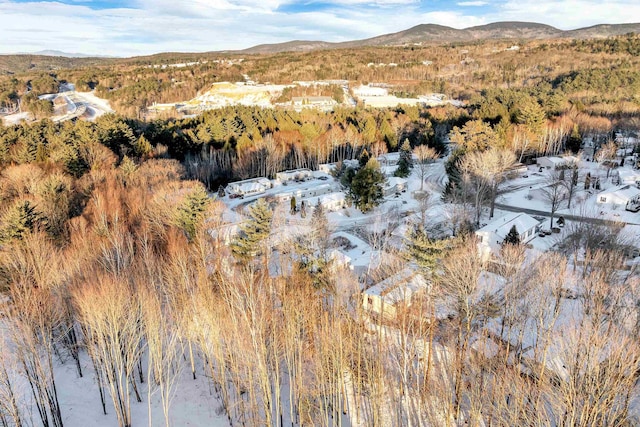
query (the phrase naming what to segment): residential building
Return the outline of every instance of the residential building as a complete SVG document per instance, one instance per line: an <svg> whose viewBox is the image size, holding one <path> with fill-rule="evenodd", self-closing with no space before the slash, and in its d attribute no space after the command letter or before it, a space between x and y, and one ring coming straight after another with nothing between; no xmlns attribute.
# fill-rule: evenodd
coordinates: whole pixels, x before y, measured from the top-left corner
<svg viewBox="0 0 640 427"><path fill-rule="evenodd" d="M414 294L422 289L427 289L429 285L423 276L417 273L410 268L406 268L400 272L386 279L363 291L362 296L362 302L364 310L387 319L392 319L396 317L398 310L411 304L411 300Z"/></svg>
<svg viewBox="0 0 640 427"><path fill-rule="evenodd" d="M296 181L302 181L313 177L313 173L310 169L304 168L303 169L289 170L276 173L276 179L281 182Z"/></svg>
<svg viewBox="0 0 640 427"><path fill-rule="evenodd" d="M617 206L622 206L637 205L640 201L640 190L634 185L627 184L611 188L601 192L597 196L597 203L599 204Z"/></svg>
<svg viewBox="0 0 640 427"><path fill-rule="evenodd" d="M488 260L492 254L498 253L507 235L514 225L522 243L527 243L535 237L540 224L538 220L525 213L510 213L491 222L475 232L478 239L478 248L484 260Z"/></svg>
<svg viewBox="0 0 640 427"><path fill-rule="evenodd" d="M331 97L327 96L307 96L303 97L293 97L291 104L297 111L307 108L312 108L324 110L330 110L334 108L338 103Z"/></svg>
<svg viewBox="0 0 640 427"><path fill-rule="evenodd" d="M265 192L266 190L271 188L271 182L266 178L263 177L259 178L255 178L231 183L227 186L225 190L227 194L237 196L247 196L261 194Z"/></svg>

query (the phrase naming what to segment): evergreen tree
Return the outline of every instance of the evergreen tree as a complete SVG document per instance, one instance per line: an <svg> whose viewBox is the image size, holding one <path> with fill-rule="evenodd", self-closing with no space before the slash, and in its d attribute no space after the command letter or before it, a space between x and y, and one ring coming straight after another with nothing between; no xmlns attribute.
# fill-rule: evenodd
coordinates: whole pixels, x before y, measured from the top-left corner
<svg viewBox="0 0 640 427"><path fill-rule="evenodd" d="M582 144L582 138L579 132L577 123L575 124L573 128L572 132L566 143L566 147L574 153L576 153L579 151Z"/></svg>
<svg viewBox="0 0 640 427"><path fill-rule="evenodd" d="M528 99L521 107L517 115L518 122L524 124L531 134L537 136L541 135L546 123L546 114L545 112L535 99Z"/></svg>
<svg viewBox="0 0 640 427"><path fill-rule="evenodd" d="M359 164L361 168L365 166L371 157L365 147L362 152L359 158Z"/></svg>
<svg viewBox="0 0 640 427"><path fill-rule="evenodd" d="M442 255L446 247L446 241L442 240L430 239L421 225L408 232L406 248L408 258L416 263L417 266L424 272L428 272L436 268L438 260Z"/></svg>
<svg viewBox="0 0 640 427"><path fill-rule="evenodd" d="M520 239L519 234L515 225L513 225L503 241L503 245L509 244L513 245L517 245L521 243Z"/></svg>
<svg viewBox="0 0 640 427"><path fill-rule="evenodd" d="M176 222L179 227L183 229L189 240L193 240L196 236L197 231L201 225L204 219L205 213L210 202L210 200L204 188L199 186L192 192L188 194L183 202L178 208L176 216Z"/></svg>
<svg viewBox="0 0 640 427"><path fill-rule="evenodd" d="M241 261L247 261L262 254L262 245L265 239L269 236L273 213L266 201L261 198L249 208L249 219L240 226L240 232L231 244L231 249L234 256Z"/></svg>
<svg viewBox="0 0 640 427"><path fill-rule="evenodd" d="M380 166L376 159L372 158L355 175L352 181L350 191L350 196L356 206L364 213L369 211L379 204L383 197L383 185L385 178L380 170Z"/></svg>
<svg viewBox="0 0 640 427"><path fill-rule="evenodd" d="M226 193L224 187L221 185L220 184L218 191L218 197L220 198L225 197Z"/></svg>
<svg viewBox="0 0 640 427"><path fill-rule="evenodd" d="M412 153L410 144L408 139L405 139L401 147L400 146L398 166L395 172L393 176L405 178L409 175L413 165Z"/></svg>
<svg viewBox="0 0 640 427"><path fill-rule="evenodd" d="M137 140L134 145L134 152L135 156L139 157L144 158L148 157L152 152L153 148L148 140L142 134Z"/></svg>
<svg viewBox="0 0 640 427"><path fill-rule="evenodd" d="M118 167L123 185L126 186L130 179L136 171L138 167L132 159L125 155L120 163L119 167Z"/></svg>
<svg viewBox="0 0 640 427"><path fill-rule="evenodd" d="M29 200L22 200L15 202L3 216L1 222L3 226L0 230L0 242L4 243L14 239L22 239L25 234L34 230L40 220L40 214L36 210L34 205Z"/></svg>

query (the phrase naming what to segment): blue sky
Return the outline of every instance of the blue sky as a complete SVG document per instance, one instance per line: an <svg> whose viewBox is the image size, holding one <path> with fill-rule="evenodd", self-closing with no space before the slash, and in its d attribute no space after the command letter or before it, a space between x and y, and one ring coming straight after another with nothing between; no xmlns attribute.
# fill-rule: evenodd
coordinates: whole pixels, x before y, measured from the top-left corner
<svg viewBox="0 0 640 427"><path fill-rule="evenodd" d="M246 48L257 44L282 42L295 39L341 41L366 38L402 30L423 23L432 23L460 28L507 20L529 21L549 24L562 29L570 29L602 23L619 23L640 21L640 0L634 0L317 0L294 1L290 0L65 0L58 1L0 0L0 53L31 52L46 49L102 55L129 56L168 51L204 51Z"/></svg>

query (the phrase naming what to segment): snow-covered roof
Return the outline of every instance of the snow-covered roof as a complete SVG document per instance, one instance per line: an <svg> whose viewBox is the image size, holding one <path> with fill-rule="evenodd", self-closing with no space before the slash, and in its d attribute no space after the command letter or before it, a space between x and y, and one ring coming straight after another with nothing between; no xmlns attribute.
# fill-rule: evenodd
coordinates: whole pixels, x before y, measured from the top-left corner
<svg viewBox="0 0 640 427"><path fill-rule="evenodd" d="M598 201L602 197L614 196L615 197L624 200L631 200L639 196L640 196L640 191L637 187L626 184L621 186L613 187L598 194Z"/></svg>
<svg viewBox="0 0 640 427"><path fill-rule="evenodd" d="M248 180L233 182L229 184L228 189L234 192L247 194L245 193L259 192L263 191L270 187L271 183L267 178L256 178Z"/></svg>
<svg viewBox="0 0 640 427"><path fill-rule="evenodd" d="M385 187L390 188L398 186L406 186L407 182L407 179L402 178L398 177L389 177L386 182L386 183Z"/></svg>
<svg viewBox="0 0 640 427"><path fill-rule="evenodd" d="M379 87L361 85L361 86L353 89L354 95L359 96L386 96L388 93L387 89Z"/></svg>
<svg viewBox="0 0 640 427"><path fill-rule="evenodd" d="M547 157L547 160L554 164L559 165L566 163L568 160L564 158L558 157Z"/></svg>
<svg viewBox="0 0 640 427"><path fill-rule="evenodd" d="M522 233L535 227L539 224L539 221L525 213L510 213L488 224L475 232L478 233L482 233L484 232L495 233L499 238L504 239L511 229L515 224L518 233Z"/></svg>
<svg viewBox="0 0 640 427"><path fill-rule="evenodd" d="M276 175L278 176L285 177L292 177L294 178L301 175L307 176L311 176L313 172L309 169L307 168L304 168L300 169L290 170L278 172Z"/></svg>
<svg viewBox="0 0 640 427"><path fill-rule="evenodd" d="M378 296L388 304L393 305L407 298L420 289L426 288L429 285L423 276L408 268L407 268L369 288L364 291L365 295Z"/></svg>
<svg viewBox="0 0 640 427"><path fill-rule="evenodd" d="M635 183L635 181L640 180L640 171L638 170L624 169L620 169L618 172L621 182L628 183Z"/></svg>
<svg viewBox="0 0 640 427"><path fill-rule="evenodd" d="M335 193L330 193L322 195L317 197L317 199L319 199L321 204L326 205L338 202L341 202L345 200L345 193L341 192L333 192Z"/></svg>
<svg viewBox="0 0 640 427"><path fill-rule="evenodd" d="M349 265L351 261L351 258L347 255L337 249L333 248L328 251L328 258L338 263L346 265Z"/></svg>

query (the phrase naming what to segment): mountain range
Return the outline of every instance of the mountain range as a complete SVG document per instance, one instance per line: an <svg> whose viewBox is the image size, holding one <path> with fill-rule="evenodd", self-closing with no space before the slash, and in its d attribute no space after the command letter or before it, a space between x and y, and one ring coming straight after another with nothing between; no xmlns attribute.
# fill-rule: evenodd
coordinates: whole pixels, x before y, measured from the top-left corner
<svg viewBox="0 0 640 427"><path fill-rule="evenodd" d="M562 38L581 39L610 37L630 33L640 33L640 23L630 24L603 24L566 31L558 29L549 25L529 22L498 22L485 25L460 29L434 24L422 24L399 32L382 35L367 39L335 43L320 41L312 41L296 40L282 43L258 45L235 53L257 54L262 53L273 53L291 51L301 52L324 49L351 48L374 46L394 46L412 44L447 43L452 42L469 42L490 39L558 39Z"/></svg>

